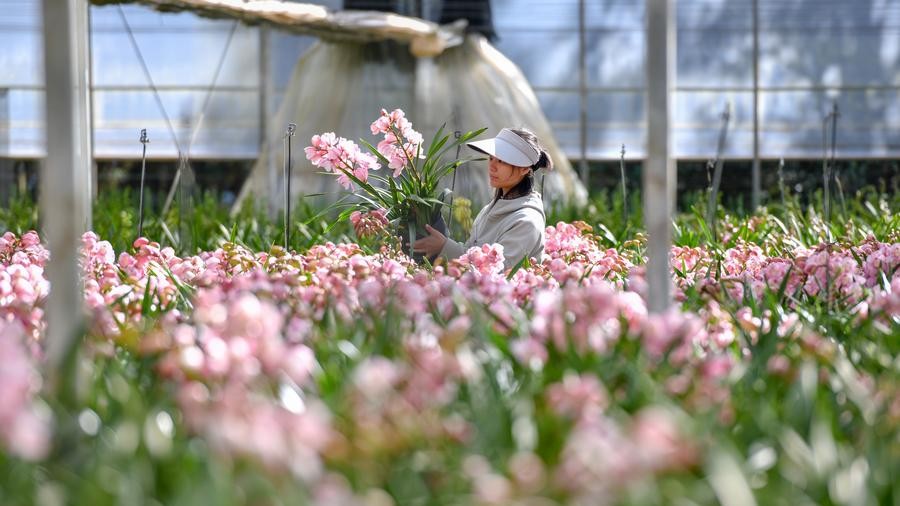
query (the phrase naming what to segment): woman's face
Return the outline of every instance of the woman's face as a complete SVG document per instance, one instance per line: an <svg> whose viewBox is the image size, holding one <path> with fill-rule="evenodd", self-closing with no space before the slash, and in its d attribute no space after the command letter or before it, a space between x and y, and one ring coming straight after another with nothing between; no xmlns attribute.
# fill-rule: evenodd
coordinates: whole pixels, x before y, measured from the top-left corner
<svg viewBox="0 0 900 506"><path fill-rule="evenodd" d="M492 156L489 159L489 171L490 185L495 188L502 189L504 193L518 184L527 174L530 168L526 167L519 167L504 162Z"/></svg>

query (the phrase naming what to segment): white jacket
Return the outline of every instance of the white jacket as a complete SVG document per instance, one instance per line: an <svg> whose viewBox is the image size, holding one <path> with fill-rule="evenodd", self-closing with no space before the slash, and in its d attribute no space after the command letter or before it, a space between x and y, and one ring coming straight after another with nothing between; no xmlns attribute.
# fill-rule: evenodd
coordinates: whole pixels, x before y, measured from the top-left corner
<svg viewBox="0 0 900 506"><path fill-rule="evenodd" d="M504 266L507 270L518 264L525 256L541 261L544 245L545 214L541 195L533 191L528 195L510 200L495 200L484 207L474 220L470 238L463 244L448 238L439 255L449 259L457 258L474 246L497 243L503 245L504 259Z"/></svg>

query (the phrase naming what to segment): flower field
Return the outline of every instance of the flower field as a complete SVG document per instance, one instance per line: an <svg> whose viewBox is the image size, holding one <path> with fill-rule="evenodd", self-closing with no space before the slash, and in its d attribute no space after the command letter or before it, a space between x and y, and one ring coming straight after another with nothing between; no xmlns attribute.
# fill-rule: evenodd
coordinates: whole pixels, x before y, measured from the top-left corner
<svg viewBox="0 0 900 506"><path fill-rule="evenodd" d="M81 252L86 316L80 343L60 372L44 369L43 308L49 288L44 271L49 255L36 232L3 234L0 247L0 504L295 504L340 505L491 504L542 505L565 504L900 504L900 228L887 203L873 202L870 210L826 225L814 212L721 219L719 241L711 242L705 225L693 216L678 218L671 262L677 304L665 314L649 314L644 299L644 236L635 232L617 241L607 227L571 219L547 228L546 262L505 272L498 247L474 248L458 260L431 268L418 266L396 249L371 242L320 241L295 251L273 246L261 251L224 236L217 247L186 256L141 237L123 252L91 231L83 236Z"/></svg>

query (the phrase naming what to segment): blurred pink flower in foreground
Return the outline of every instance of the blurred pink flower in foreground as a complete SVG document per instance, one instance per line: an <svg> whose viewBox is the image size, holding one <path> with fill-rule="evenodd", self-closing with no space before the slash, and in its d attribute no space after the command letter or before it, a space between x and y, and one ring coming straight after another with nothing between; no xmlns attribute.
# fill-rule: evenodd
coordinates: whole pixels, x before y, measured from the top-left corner
<svg viewBox="0 0 900 506"><path fill-rule="evenodd" d="M50 448L51 427L49 414L39 407L35 398L41 387L41 377L24 344L27 337L21 325L16 323L9 324L0 320L0 446L27 460L39 460L46 456Z"/></svg>
<svg viewBox="0 0 900 506"><path fill-rule="evenodd" d="M138 343L139 350L160 355L159 372L174 383L186 425L220 452L254 459L314 481L322 476L328 445L339 439L328 409L319 403L315 382L321 370L315 353L331 325L355 329L364 337L391 316L390 331L403 357L362 357L353 370L348 423L358 430L356 443L374 454L420 441L465 443L474 430L452 407L464 385L483 376L482 355L468 349L487 325L508 341L511 358L535 372L565 353L611 355L630 345L646 356L651 375L675 368L663 385L691 408L720 410L722 421L728 418L730 373L747 355L742 339L769 332L771 315L732 305L703 272L711 260L704 249L683 249L677 254L687 272L682 287L695 283L713 293L696 312L671 311L651 316L641 295L642 272L616 250L602 250L585 229L570 223L547 228L553 242L547 262L519 270L509 281L503 274L502 248L492 244L471 249L463 258L431 271L417 269L407 257L387 251L366 255L356 244L319 244L302 253L281 251L253 252L234 244L181 259L170 249L141 237L116 259L110 244L91 233L83 235L81 256L86 302L101 337L113 339L143 331L142 301L165 313ZM573 372L541 392L550 410L575 424L566 438L559 466L547 470L527 454L500 471L490 470L473 488L483 500L504 501L526 488L527 476L542 476L575 496L599 499L622 485L664 470L683 468L694 457L668 411L640 411L630 423L603 414L620 392L608 394L596 375ZM30 361L40 341L43 302L49 289L42 269L48 255L33 233L19 238L5 233L0 243L0 317L0 356L0 442L18 454L38 459L46 450L48 423L41 411ZM803 297L823 297L819 279L828 270L834 292L850 305L860 300L858 318L874 318L886 330L900 313L900 277L893 271L895 248L869 241L860 247L872 260L856 261L849 247L795 251L795 258L767 257L755 246L741 245L725 253L727 274L736 294L748 286L752 295L785 282ZM787 311L775 328L780 339L796 339L825 356L829 340L806 338L796 313ZM325 160L347 148L336 144L313 155ZM775 360L767 364L774 374L788 373L791 364ZM8 329L16 325L26 333L7 340ZM357 215L358 222L385 217ZM630 276L628 292L621 289L625 276Z"/></svg>
<svg viewBox="0 0 900 506"><path fill-rule="evenodd" d="M596 377L588 374L578 375L571 373L567 373L561 382L552 384L547 387L546 394L548 405L557 415L574 419L581 418L583 414L595 411L602 411L607 407L609 400L606 390Z"/></svg>
<svg viewBox="0 0 900 506"><path fill-rule="evenodd" d="M486 245L472 247L456 260L455 264L461 267L467 267L482 275L498 275L502 273L504 264L503 247L501 244L484 244Z"/></svg>

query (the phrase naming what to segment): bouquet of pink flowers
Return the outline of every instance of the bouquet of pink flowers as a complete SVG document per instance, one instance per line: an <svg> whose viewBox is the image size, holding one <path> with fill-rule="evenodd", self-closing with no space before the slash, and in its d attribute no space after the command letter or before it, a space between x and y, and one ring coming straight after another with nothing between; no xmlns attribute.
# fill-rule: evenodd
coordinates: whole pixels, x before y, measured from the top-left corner
<svg viewBox="0 0 900 506"><path fill-rule="evenodd" d="M346 197L357 196L354 202L339 201L337 205L348 207L341 215L341 219L350 218L358 235L362 237L380 232L393 226L404 242L412 243L416 237L425 233L424 226L439 220L442 202L438 188L440 181L469 159L444 159L448 152L480 135L485 129L470 131L452 139L440 129L425 150L423 135L415 130L402 110L396 109L390 112L382 109L381 115L369 126L373 135L381 134L384 138L375 146L361 139L364 149L354 142L330 132L314 135L309 146L305 148L306 157L316 166L336 176L338 183L354 193ZM392 171L390 175L375 174L383 165Z"/></svg>

